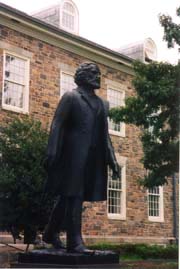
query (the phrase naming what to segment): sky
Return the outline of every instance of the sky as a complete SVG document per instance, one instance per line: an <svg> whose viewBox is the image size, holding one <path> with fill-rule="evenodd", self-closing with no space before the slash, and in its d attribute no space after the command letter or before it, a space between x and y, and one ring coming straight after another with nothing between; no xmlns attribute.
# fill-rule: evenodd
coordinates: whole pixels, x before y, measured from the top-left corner
<svg viewBox="0 0 180 269"><path fill-rule="evenodd" d="M167 45L165 41L163 41L163 28L160 26L158 16L160 14L167 14L171 16L175 22L179 24L180 20L176 15L176 9L180 4L179 0L73 0L79 10L79 35L111 49L117 49L122 46L143 40L149 37L153 39L157 47L157 55L159 61L168 62L175 64L180 56L178 53L178 48L171 49L167 49ZM43 8L54 4L60 3L60 1L52 0L32 0L28 1L22 0L0 0L3 3L30 14Z"/></svg>

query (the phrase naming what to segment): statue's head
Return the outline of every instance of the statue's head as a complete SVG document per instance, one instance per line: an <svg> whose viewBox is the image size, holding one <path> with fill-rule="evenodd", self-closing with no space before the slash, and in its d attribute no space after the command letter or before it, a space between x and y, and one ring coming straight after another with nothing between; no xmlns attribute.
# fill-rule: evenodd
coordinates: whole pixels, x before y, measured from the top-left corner
<svg viewBox="0 0 180 269"><path fill-rule="evenodd" d="M79 86L81 86L85 88L92 89L99 89L100 87L100 75L101 75L99 67L94 63L82 63L77 69L74 77L75 83Z"/></svg>

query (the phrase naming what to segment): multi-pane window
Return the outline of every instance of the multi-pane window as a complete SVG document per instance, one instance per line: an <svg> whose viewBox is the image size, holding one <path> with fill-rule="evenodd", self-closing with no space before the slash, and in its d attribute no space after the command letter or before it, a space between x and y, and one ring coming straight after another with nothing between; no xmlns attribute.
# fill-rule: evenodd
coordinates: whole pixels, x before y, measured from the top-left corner
<svg viewBox="0 0 180 269"><path fill-rule="evenodd" d="M62 17L62 26L71 31L74 31L75 29L75 25L76 13L75 9L71 3L67 2L65 2L63 6Z"/></svg>
<svg viewBox="0 0 180 269"><path fill-rule="evenodd" d="M20 57L13 54L8 53L4 53L4 70L3 91L2 106L7 109L14 110L20 112L27 112L28 110L28 101L29 95L28 97L29 77L29 60Z"/></svg>
<svg viewBox="0 0 180 269"><path fill-rule="evenodd" d="M125 219L126 212L125 191L125 164L124 164L120 166L120 178L116 179L113 179L112 175L112 171L109 167L108 172L108 192L107 207L108 217L110 218L121 219Z"/></svg>
<svg viewBox="0 0 180 269"><path fill-rule="evenodd" d="M149 220L154 221L163 221L163 188L161 187L153 187L148 190L148 210Z"/></svg>
<svg viewBox="0 0 180 269"><path fill-rule="evenodd" d="M61 81L60 92L60 96L62 96L65 92L70 91L77 87L77 85L75 84L73 75L65 72L61 72Z"/></svg>
<svg viewBox="0 0 180 269"><path fill-rule="evenodd" d="M107 98L109 102L110 108L119 107L124 105L124 95L125 97L124 91L122 91L108 87L107 92ZM124 123L116 123L109 119L109 129L111 134L117 134L124 136Z"/></svg>
<svg viewBox="0 0 180 269"><path fill-rule="evenodd" d="M108 172L108 213L111 214L120 214L121 212L121 202L122 190L121 177L115 180L113 180L112 175L112 170L109 169Z"/></svg>

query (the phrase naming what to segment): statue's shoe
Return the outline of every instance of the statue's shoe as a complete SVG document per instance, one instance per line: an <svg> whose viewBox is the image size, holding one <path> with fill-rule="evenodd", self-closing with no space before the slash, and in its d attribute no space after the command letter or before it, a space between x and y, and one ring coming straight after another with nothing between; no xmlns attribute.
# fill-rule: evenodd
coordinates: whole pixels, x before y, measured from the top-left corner
<svg viewBox="0 0 180 269"><path fill-rule="evenodd" d="M65 246L61 240L60 240L58 235L54 235L52 236L51 237L46 234L44 234L42 238L43 241L48 244L52 244L55 249L65 249Z"/></svg>
<svg viewBox="0 0 180 269"><path fill-rule="evenodd" d="M86 254L93 255L95 251L93 250L91 250L87 248L82 244L80 244L73 247L74 246L68 246L67 248L67 252L71 253L75 253Z"/></svg>

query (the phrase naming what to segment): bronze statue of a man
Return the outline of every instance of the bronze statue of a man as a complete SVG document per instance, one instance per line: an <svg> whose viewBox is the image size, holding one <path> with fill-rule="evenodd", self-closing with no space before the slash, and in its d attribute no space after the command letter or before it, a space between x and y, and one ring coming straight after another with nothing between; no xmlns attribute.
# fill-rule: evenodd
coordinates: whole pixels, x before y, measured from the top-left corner
<svg viewBox="0 0 180 269"><path fill-rule="evenodd" d="M119 169L112 146L108 132L108 125L107 121L108 111L108 102L103 100L95 94L95 89L100 89L100 71L98 67L95 63L83 63L77 69L75 75L75 82L78 86L77 88L64 94L59 103L52 122L49 138L47 153L47 163L48 179L46 187L54 190L59 197L55 205L44 233L43 240L47 243L51 243L55 248L60 249L64 247L59 237L59 231L66 230L67 236L67 252L85 253L89 251L84 245L81 232L81 223L82 207L83 201L102 201L107 199L107 166L109 165L113 172L113 178L119 177Z"/></svg>

